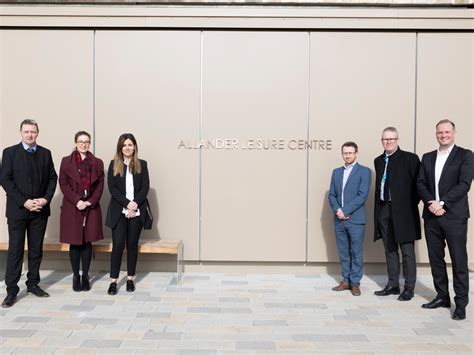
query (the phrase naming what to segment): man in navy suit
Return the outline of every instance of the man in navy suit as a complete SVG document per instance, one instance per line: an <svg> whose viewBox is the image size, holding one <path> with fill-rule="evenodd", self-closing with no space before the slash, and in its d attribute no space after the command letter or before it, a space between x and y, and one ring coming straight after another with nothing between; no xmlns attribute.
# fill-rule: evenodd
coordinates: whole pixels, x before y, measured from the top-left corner
<svg viewBox="0 0 474 355"><path fill-rule="evenodd" d="M430 263L434 285L437 295L431 302L422 305L423 308L433 309L440 307L450 308L449 284L445 260L445 246L447 243L452 262L454 297L456 307L451 318L458 320L465 319L466 315L465 309L468 303L469 287L469 277L467 247L467 223L469 216L468 192L471 185L474 173L473 153L469 150L455 145L455 124L449 120L445 119L436 124L436 135L439 145L438 149L424 155L417 183L419 193L424 203L423 219Z"/></svg>
<svg viewBox="0 0 474 355"><path fill-rule="evenodd" d="M28 237L28 258L27 291L38 297L46 297L50 295L39 287L40 278L39 271L42 258L42 251L44 236L50 211L50 204L56 188L57 178L52 159L51 152L45 148L37 145L36 140L39 132L38 125L34 120L26 119L20 125L20 130L22 142L3 150L1 181L7 196L6 207L6 213L9 236L9 243L5 276L5 283L7 287L7 295L2 304L4 308L10 307L15 303L19 289L17 285L21 275L24 251L25 233Z"/></svg>
<svg viewBox="0 0 474 355"><path fill-rule="evenodd" d="M371 181L371 173L370 169L361 165L356 162L358 150L357 144L353 142L347 142L342 145L341 150L344 162L344 166L338 168L333 170L328 198L332 209L334 213L334 221L336 238L342 270L342 280L339 285L333 288L334 291L350 290L355 297L361 295L360 284L363 274L363 249L366 219L365 204L368 197Z"/></svg>

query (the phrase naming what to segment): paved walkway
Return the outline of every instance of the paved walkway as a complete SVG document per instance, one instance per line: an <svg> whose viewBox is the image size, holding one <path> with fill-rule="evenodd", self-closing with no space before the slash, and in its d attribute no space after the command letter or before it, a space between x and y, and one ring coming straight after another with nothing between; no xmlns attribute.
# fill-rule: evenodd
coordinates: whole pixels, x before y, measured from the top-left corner
<svg viewBox="0 0 474 355"><path fill-rule="evenodd" d="M169 273L150 273L138 275L136 292L128 294L122 281L117 297L105 294L109 283L106 273L94 274L92 291L75 293L71 289L71 275L63 272L43 272L42 286L51 294L51 298L41 299L26 294L23 279L19 301L11 309L0 309L0 353L29 354L181 354L280 353L290 354L333 353L420 353L435 352L472 354L474 350L473 330L474 306L469 307L465 321L453 321L449 309L424 310L419 306L434 296L430 276L419 276L415 298L409 302L396 301L396 296L378 297L372 293L384 285L384 276L366 276L363 280L361 297L354 297L347 291L337 293L329 289L336 284L336 277L329 275L187 273L179 286L173 285L173 275ZM0 297L5 298L5 288L2 284Z"/></svg>

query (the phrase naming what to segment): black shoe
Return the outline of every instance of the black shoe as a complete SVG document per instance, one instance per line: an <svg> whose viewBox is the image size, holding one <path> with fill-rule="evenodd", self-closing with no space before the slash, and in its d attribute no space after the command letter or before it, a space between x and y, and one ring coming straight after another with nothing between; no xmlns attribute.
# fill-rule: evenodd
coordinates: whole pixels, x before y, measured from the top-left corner
<svg viewBox="0 0 474 355"><path fill-rule="evenodd" d="M413 290L405 289L404 290L400 295L398 298L399 301L407 301L411 300L414 296L414 294Z"/></svg>
<svg viewBox="0 0 474 355"><path fill-rule="evenodd" d="M450 299L436 298L430 302L422 305L421 307L427 309L435 309L440 307L449 308L451 307Z"/></svg>
<svg viewBox="0 0 474 355"><path fill-rule="evenodd" d="M13 306L16 301L17 297L16 294L7 294L7 295L3 301L2 303L2 307L5 308L9 308L9 307Z"/></svg>
<svg viewBox="0 0 474 355"><path fill-rule="evenodd" d="M91 289L88 275L82 275L82 291L89 291Z"/></svg>
<svg viewBox="0 0 474 355"><path fill-rule="evenodd" d="M111 282L111 283L107 292L110 295L116 295L117 293L117 283L115 282Z"/></svg>
<svg viewBox="0 0 474 355"><path fill-rule="evenodd" d="M73 291L78 292L82 291L82 289L80 277L79 275L73 275L72 286Z"/></svg>
<svg viewBox="0 0 474 355"><path fill-rule="evenodd" d="M37 285L36 286L30 287L27 288L27 293L29 294L33 294L38 297L43 298L49 297L50 296L49 293L48 293L42 289Z"/></svg>
<svg viewBox="0 0 474 355"><path fill-rule="evenodd" d="M464 320L466 317L465 307L462 307L456 306L455 310L453 313L452 319L455 320Z"/></svg>
<svg viewBox="0 0 474 355"><path fill-rule="evenodd" d="M133 292L135 291L135 287L134 282L133 280L127 280L126 285L126 291L129 292Z"/></svg>
<svg viewBox="0 0 474 355"><path fill-rule="evenodd" d="M396 295L400 294L400 288L398 287L391 287L387 285L384 289L377 291L374 292L375 295L380 296Z"/></svg>

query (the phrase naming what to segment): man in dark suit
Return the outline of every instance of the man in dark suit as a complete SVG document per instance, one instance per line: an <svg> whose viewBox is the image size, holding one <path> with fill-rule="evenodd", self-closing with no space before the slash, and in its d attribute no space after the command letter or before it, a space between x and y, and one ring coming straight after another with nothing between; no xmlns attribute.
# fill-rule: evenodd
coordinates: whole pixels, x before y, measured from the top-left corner
<svg viewBox="0 0 474 355"><path fill-rule="evenodd" d="M342 280L339 285L332 288L335 291L351 290L352 295L357 296L361 295L360 284L363 274L363 249L366 218L365 205L369 192L371 180L371 172L369 168L359 165L356 161L358 149L357 144L353 142L345 142L341 148L342 155L345 165L333 170L328 198L332 209L334 213L334 221L336 238L342 270Z"/></svg>
<svg viewBox="0 0 474 355"><path fill-rule="evenodd" d="M430 302L422 305L423 308L433 309L440 307L450 308L450 302L446 264L444 258L445 254L444 250L447 243L452 262L454 297L456 307L452 317L456 320L465 319L466 315L465 309L468 303L469 285L467 246L467 221L470 216L469 211L468 195L474 174L473 155L471 151L455 145L455 124L449 120L445 119L436 124L436 135L439 145L437 150L427 153L423 157L417 185L419 193L424 203L423 218L429 257L434 286L438 296Z"/></svg>
<svg viewBox="0 0 474 355"><path fill-rule="evenodd" d="M387 263L388 281L386 286L381 290L375 291L375 295L384 296L395 294L399 294L398 301L408 301L413 298L416 281L416 262L414 242L421 238L421 230L418 206L420 199L417 191L416 184L420 161L417 155L400 149L398 131L393 127L387 127L382 132L381 140L384 152L374 160L374 164L376 173L374 215L374 240L382 239ZM400 295L399 279L400 273L399 249L402 255L403 273L405 280L404 291Z"/></svg>
<svg viewBox="0 0 474 355"><path fill-rule="evenodd" d="M24 251L25 233L28 239L28 256L27 291L39 297L46 297L50 295L39 287L40 278L39 271L42 258L43 241L50 212L50 204L56 188L57 178L52 159L51 152L45 148L37 145L36 140L39 132L38 125L34 120L26 119L20 125L20 130L22 142L16 145L6 148L3 152L1 181L7 196L6 207L6 213L9 235L9 243L5 276L5 283L7 287L7 295L2 304L3 308L10 307L15 303L19 289L17 285L21 275Z"/></svg>

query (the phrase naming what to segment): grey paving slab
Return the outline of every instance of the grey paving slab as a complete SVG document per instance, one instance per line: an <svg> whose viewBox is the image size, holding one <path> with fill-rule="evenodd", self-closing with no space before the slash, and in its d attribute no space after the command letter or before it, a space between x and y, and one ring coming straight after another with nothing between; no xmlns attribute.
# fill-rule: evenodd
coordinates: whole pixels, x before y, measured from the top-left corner
<svg viewBox="0 0 474 355"><path fill-rule="evenodd" d="M246 297L220 297L219 300L219 302L239 303L248 303L250 302L250 298Z"/></svg>
<svg viewBox="0 0 474 355"><path fill-rule="evenodd" d="M253 322L253 326L270 326L287 327L288 325L287 321L285 320L254 320Z"/></svg>
<svg viewBox="0 0 474 355"><path fill-rule="evenodd" d="M47 322L52 318L50 317L29 316L21 316L14 319L13 318L13 322L32 323L45 323Z"/></svg>
<svg viewBox="0 0 474 355"><path fill-rule="evenodd" d="M117 319L107 318L83 318L81 321L82 324L92 324L96 325L101 324L106 324L108 325L112 324L116 324L118 320Z"/></svg>
<svg viewBox="0 0 474 355"><path fill-rule="evenodd" d="M237 341L236 345L236 349L239 350L266 350L274 351L276 347L275 348L275 343L270 341Z"/></svg>
<svg viewBox="0 0 474 355"><path fill-rule="evenodd" d="M418 335L442 335L444 336L449 335L453 335L453 333L449 330L445 328L425 328L423 329L413 329L414 332Z"/></svg>
<svg viewBox="0 0 474 355"><path fill-rule="evenodd" d="M28 338L32 336L33 336L36 331L34 330L24 330L18 329L12 330L8 329L4 329L0 331L0 335L1 337L10 338Z"/></svg>
<svg viewBox="0 0 474 355"><path fill-rule="evenodd" d="M182 337L182 333L178 332L157 332L151 331L144 334L143 339L148 340L159 339L178 340Z"/></svg>
<svg viewBox="0 0 474 355"><path fill-rule="evenodd" d="M84 306L88 307L92 306L96 307L101 306L112 306L116 303L115 302L114 300L92 299L86 299L88 300L83 300L80 304L80 306Z"/></svg>
<svg viewBox="0 0 474 355"><path fill-rule="evenodd" d="M105 348L109 349L111 348L115 349L119 348L121 344L120 340L97 339L87 339L82 342L81 347L86 348Z"/></svg>
<svg viewBox="0 0 474 355"><path fill-rule="evenodd" d="M138 312L136 317L139 318L170 318L171 316L171 312Z"/></svg>
<svg viewBox="0 0 474 355"><path fill-rule="evenodd" d="M81 312L88 312L93 310L95 306L91 304L83 305L75 305L65 304L59 309L62 311Z"/></svg>
<svg viewBox="0 0 474 355"><path fill-rule="evenodd" d="M369 342L368 338L363 334L346 334L340 333L342 334L296 334L292 336L295 341L303 341L324 342L343 342L345 343L362 341Z"/></svg>

